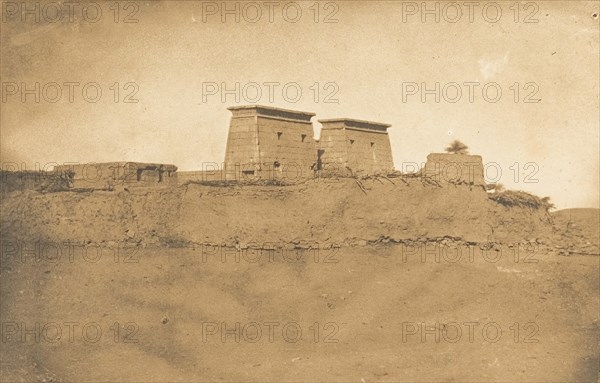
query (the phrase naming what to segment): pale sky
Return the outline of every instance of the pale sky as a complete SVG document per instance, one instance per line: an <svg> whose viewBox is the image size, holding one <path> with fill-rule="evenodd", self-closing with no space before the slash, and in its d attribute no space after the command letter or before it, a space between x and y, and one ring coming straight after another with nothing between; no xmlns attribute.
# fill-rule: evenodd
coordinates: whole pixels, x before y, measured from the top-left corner
<svg viewBox="0 0 600 383"><path fill-rule="evenodd" d="M75 8L73 23L63 8L63 22L50 23L54 10L41 8L39 23L30 14L24 23L4 2L0 35L2 91L1 116L1 159L4 168L11 162L23 163L30 171L38 163L130 161L173 163L183 170L199 170L204 162L223 162L231 106L256 103L317 113L313 123L318 135L318 119L344 117L371 120L393 124L389 131L396 169L408 162L423 163L430 152L441 152L452 139L460 139L487 163L497 163L503 171L499 181L507 187L550 197L559 208L599 207L599 120L599 39L598 2L539 1L515 15L514 2L496 1L502 12L496 23L485 20L481 9L491 2L480 2L469 22L468 7L454 24L445 20L455 18L457 12L439 1L440 19L437 23L430 14L423 23L421 2L338 1L318 3L318 16L314 1L297 3L303 14L294 24L295 9L280 1L269 22L269 8L259 1L263 17L254 23L244 20L255 17L255 9L240 1L240 23L231 14L221 23L220 2L169 1L137 3L136 23L122 23L127 14L136 10L122 2L117 24L112 2L96 2L103 13L95 23L85 19L80 8ZM220 92L202 97L209 82L248 90L237 103L232 94L222 103ZM85 83L97 83L103 92L96 103L84 101L81 91ZM430 90L439 82L441 98L438 104L430 94L422 103L420 90L423 83ZM37 81L40 85L40 103L36 103L34 94L22 95L22 84L33 90ZM137 104L122 102L135 88L129 82L135 83ZM68 82L77 82L72 103L68 96ZM255 89L249 83L259 84L263 96L255 103ZM299 100L294 102L294 82L303 91ZM266 83L278 83L271 101ZM494 6L486 7L489 21L496 17ZM473 103L469 101L469 84L475 82ZM491 102L498 87L503 91L499 101ZM331 91L337 103L323 102ZM60 84L62 95L57 96L52 82ZM537 183L523 182L531 172ZM281 94L284 85L289 83L287 99ZM90 99L96 95L93 86L87 88ZM119 82L120 92L116 96L113 84ZM523 102L528 98L541 100L537 103ZM331 22L322 22L332 11ZM486 85L488 101L481 90ZM456 95L456 83L463 94ZM86 17L95 17L91 8ZM491 168L488 178L496 176Z"/></svg>

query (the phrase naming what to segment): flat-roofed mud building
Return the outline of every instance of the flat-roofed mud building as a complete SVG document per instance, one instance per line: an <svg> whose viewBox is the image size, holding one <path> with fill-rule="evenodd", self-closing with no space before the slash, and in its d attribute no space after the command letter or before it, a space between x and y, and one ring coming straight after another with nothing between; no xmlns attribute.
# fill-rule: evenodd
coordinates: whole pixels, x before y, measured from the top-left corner
<svg viewBox="0 0 600 383"><path fill-rule="evenodd" d="M422 170L422 174L432 178L438 182L443 183L464 184L478 186L485 186L484 171L484 167L482 157L478 155L439 153L432 153L427 156L427 162Z"/></svg>
<svg viewBox="0 0 600 383"><path fill-rule="evenodd" d="M227 142L222 178L243 180L284 178L291 179L310 178L318 171L345 175L358 173L369 174L392 171L393 167L391 147L387 130L391 125L374 122L344 118L338 119L319 120L323 125L320 141L313 140L314 132L311 120L315 113L283 109L258 105L228 107L232 114Z"/></svg>
<svg viewBox="0 0 600 383"><path fill-rule="evenodd" d="M177 166L168 164L129 162L110 162L108 163L72 164L56 166L54 170L61 173L71 173L72 185L74 188L78 188L110 190L119 186L131 187L144 186L150 187L165 186L177 186Z"/></svg>

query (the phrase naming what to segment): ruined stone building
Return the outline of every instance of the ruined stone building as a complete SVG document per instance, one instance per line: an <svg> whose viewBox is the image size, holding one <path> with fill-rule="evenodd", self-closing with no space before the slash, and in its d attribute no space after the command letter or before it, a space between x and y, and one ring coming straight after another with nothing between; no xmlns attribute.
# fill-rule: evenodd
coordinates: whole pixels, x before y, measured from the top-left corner
<svg viewBox="0 0 600 383"><path fill-rule="evenodd" d="M177 169L176 165L151 163L127 162L111 162L109 163L73 164L56 166L54 171L61 173L71 173L72 181L72 187L79 188L90 189L111 190L117 187L126 187L149 186L153 187L162 186L177 186Z"/></svg>
<svg viewBox="0 0 600 383"><path fill-rule="evenodd" d="M390 125L380 123L350 119L337 119L319 120L323 125L320 140L315 141L311 119L316 114L258 105L228 107L232 114L227 142L224 166L224 179L275 179L279 178L294 179L314 177L315 172L335 173L344 175L357 173L370 174L393 171L391 147L387 130Z"/></svg>
<svg viewBox="0 0 600 383"><path fill-rule="evenodd" d="M312 175L311 167L316 163L316 149L311 118L316 114L312 113L255 105L228 108L232 114L227 141L224 166L225 179L271 179L285 172L286 178L298 178Z"/></svg>
<svg viewBox="0 0 600 383"><path fill-rule="evenodd" d="M318 120L322 126L318 149L319 168L328 171L345 174L355 174L359 173L372 174L390 172L394 170L391 147L387 130L391 125L367 121L341 118L335 119Z"/></svg>

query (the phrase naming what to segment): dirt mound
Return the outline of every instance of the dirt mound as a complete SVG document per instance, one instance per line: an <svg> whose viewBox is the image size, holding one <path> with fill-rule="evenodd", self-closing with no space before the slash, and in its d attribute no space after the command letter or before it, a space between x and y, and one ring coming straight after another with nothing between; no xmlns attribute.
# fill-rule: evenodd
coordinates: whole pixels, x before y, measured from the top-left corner
<svg viewBox="0 0 600 383"><path fill-rule="evenodd" d="M187 184L173 189L145 189L113 192L97 191L42 193L31 191L19 191L5 194L2 199L2 237L24 240L42 240L59 238L90 243L127 242L140 244L177 246L193 243L210 243L236 245L271 243L291 243L300 245L314 243L362 244L377 241L425 240L447 237L466 242L513 242L549 239L552 235L551 217L545 210L519 206L508 207L491 200L482 188L463 185L432 185L417 179L399 179L377 178L361 180L346 178L313 180L288 186Z"/></svg>
<svg viewBox="0 0 600 383"><path fill-rule="evenodd" d="M472 262L467 256L457 262L437 262L414 255L403 258L404 246L343 247L335 256L338 262L316 262L306 257L299 261L263 258L258 262L237 261L230 255L224 263L211 255L204 262L201 249L148 248L139 250L139 263L115 263L111 255L96 262L83 262L78 253L73 263L64 258L58 263L21 261L12 256L0 269L0 280L4 294L0 302L3 321L17 329L0 348L2 381L111 382L351 382L590 382L596 379L598 368L598 260L584 256L561 257L541 251L535 254L536 263L517 261L506 255L497 262L486 261L479 251ZM57 342L36 341L30 333L23 342L18 331L51 321L62 329L63 338ZM83 324L93 323L104 332L96 343L86 342L82 335ZM503 332L490 341L483 329L492 323ZM299 341L289 341L282 329L292 323L290 335L296 337L295 327L303 333ZM65 322L78 323L71 343ZM263 332L255 343L251 323L258 324ZM415 333L402 330L406 322L419 325ZM452 324L449 342L440 326ZM265 323L275 323L272 342ZM239 341L230 333L239 322ZM224 339L220 324L226 324L230 334ZM123 326L116 342L114 324ZM218 328L216 332L203 331L205 324ZM474 323L472 341L466 323ZM425 333L425 326L439 331ZM46 337L53 337L53 327Z"/></svg>
<svg viewBox="0 0 600 383"><path fill-rule="evenodd" d="M567 209L558 211L552 214L557 232L561 235L562 239L560 246L561 253L567 255L571 254L600 255L600 209L586 208L579 208L577 209Z"/></svg>

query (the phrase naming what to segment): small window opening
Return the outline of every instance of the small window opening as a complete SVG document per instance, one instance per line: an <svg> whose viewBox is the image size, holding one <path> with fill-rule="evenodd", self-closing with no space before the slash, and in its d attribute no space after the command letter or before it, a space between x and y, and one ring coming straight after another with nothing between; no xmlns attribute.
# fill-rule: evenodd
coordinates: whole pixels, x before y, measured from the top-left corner
<svg viewBox="0 0 600 383"><path fill-rule="evenodd" d="M277 132L277 136L278 140L280 140L282 135L282 132Z"/></svg>
<svg viewBox="0 0 600 383"><path fill-rule="evenodd" d="M370 144L371 147L374 147L374 144L376 143L372 142Z"/></svg>
<svg viewBox="0 0 600 383"><path fill-rule="evenodd" d="M304 142L305 142L306 136L306 134L302 134L301 137L301 141Z"/></svg>
<svg viewBox="0 0 600 383"><path fill-rule="evenodd" d="M356 141L351 139L350 142L351 145L355 144L353 143Z"/></svg>

